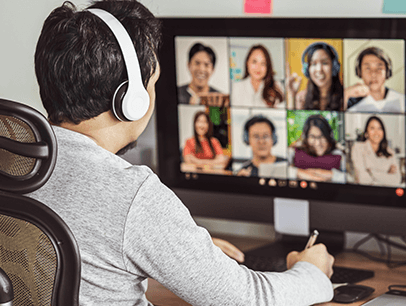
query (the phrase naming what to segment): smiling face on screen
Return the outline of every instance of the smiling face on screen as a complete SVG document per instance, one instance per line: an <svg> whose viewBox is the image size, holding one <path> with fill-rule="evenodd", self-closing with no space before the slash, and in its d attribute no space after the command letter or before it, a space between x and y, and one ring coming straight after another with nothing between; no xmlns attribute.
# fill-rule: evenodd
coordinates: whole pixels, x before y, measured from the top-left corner
<svg viewBox="0 0 406 306"><path fill-rule="evenodd" d="M332 67L333 65L332 60L328 53L323 49L317 49L313 54L310 61L309 70L309 74L310 78L316 86L320 89L329 89L332 84Z"/></svg>
<svg viewBox="0 0 406 306"><path fill-rule="evenodd" d="M211 58L208 53L204 51L200 51L195 54L191 59L188 65L189 70L192 78L190 85L197 88L200 91L207 88L208 91L208 83L211 76L213 74L214 68Z"/></svg>

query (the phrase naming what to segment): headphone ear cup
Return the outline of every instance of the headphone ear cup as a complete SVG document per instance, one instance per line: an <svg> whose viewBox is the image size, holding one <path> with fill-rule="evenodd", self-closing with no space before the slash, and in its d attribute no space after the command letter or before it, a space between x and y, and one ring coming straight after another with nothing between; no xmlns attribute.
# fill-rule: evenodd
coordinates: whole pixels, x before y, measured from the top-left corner
<svg viewBox="0 0 406 306"><path fill-rule="evenodd" d="M243 142L247 145L249 145L249 141L248 130L246 129L244 129L243 138Z"/></svg>
<svg viewBox="0 0 406 306"><path fill-rule="evenodd" d="M387 67L386 75L386 79L389 79L392 75L392 68L391 67Z"/></svg>
<svg viewBox="0 0 406 306"><path fill-rule="evenodd" d="M336 77L336 75L337 77L340 71L340 64L337 58L335 58L333 62L333 64L332 75Z"/></svg>
<svg viewBox="0 0 406 306"><path fill-rule="evenodd" d="M128 81L126 81L119 85L119 86L116 90L113 97L112 104L112 108L113 112L117 119L121 120L122 121L130 121L125 116L123 112L123 101L128 88Z"/></svg>
<svg viewBox="0 0 406 306"><path fill-rule="evenodd" d="M117 88L113 98L112 107L114 115L115 113L116 118L122 121L135 121L141 119L147 112L149 108L150 102L149 96L147 91L143 87L138 90L131 93L127 93L128 88L129 84L128 81L125 81Z"/></svg>
<svg viewBox="0 0 406 306"><path fill-rule="evenodd" d="M122 108L124 98L128 88L128 81L126 81L119 85L114 94L112 104L112 108L113 112L117 119L121 120L122 121L129 121L125 116L123 113L123 106Z"/></svg>
<svg viewBox="0 0 406 306"><path fill-rule="evenodd" d="M273 145L276 145L278 141L278 137L275 131L272 133Z"/></svg>
<svg viewBox="0 0 406 306"><path fill-rule="evenodd" d="M305 77L308 78L310 77L308 67L308 63L303 63L302 66L302 71Z"/></svg>

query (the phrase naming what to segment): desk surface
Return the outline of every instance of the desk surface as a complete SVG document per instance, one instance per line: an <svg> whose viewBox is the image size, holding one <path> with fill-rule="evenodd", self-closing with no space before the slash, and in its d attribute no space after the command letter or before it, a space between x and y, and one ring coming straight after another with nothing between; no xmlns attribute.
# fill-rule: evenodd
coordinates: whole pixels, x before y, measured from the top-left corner
<svg viewBox="0 0 406 306"><path fill-rule="evenodd" d="M371 261L360 255L352 253L342 253L337 256L335 264L341 266L373 270L375 271L375 277L359 283L374 288L375 292L365 300L355 303L346 305L361 305L367 301L372 299L386 292L389 285L398 284L406 284L406 266L394 269L390 269L384 264ZM190 305L182 300L163 286L150 278L147 294L147 298L156 306L177 306ZM234 244L242 250L245 251L260 247L270 242L269 240L256 239L227 236L218 237L227 240ZM318 306L323 306L344 305L331 302L329 303L318 304Z"/></svg>

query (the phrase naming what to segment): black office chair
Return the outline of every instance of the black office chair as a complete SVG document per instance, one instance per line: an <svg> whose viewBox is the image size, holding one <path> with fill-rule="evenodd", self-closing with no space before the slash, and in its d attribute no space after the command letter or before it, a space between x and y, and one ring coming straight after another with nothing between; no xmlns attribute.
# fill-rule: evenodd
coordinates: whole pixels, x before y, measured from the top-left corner
<svg viewBox="0 0 406 306"><path fill-rule="evenodd" d="M78 305L78 297L80 281L80 258L78 246L71 231L62 219L52 209L37 201L23 195L39 188L44 185L51 175L55 165L57 149L55 136L52 129L47 121L40 113L28 106L0 98L0 258L0 305L36 305L67 306Z"/></svg>

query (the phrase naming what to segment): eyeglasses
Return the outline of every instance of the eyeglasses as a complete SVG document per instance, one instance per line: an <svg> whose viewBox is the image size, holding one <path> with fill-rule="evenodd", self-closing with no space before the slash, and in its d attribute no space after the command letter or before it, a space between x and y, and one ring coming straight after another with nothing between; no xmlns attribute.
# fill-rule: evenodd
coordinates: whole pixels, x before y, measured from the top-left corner
<svg viewBox="0 0 406 306"><path fill-rule="evenodd" d="M268 134L265 134L261 136L262 135L253 134L255 135L250 136L250 138L251 138L255 141L260 141L262 140L267 141L271 141L272 139L272 135Z"/></svg>
<svg viewBox="0 0 406 306"><path fill-rule="evenodd" d="M317 140L319 140L321 142L327 142L326 136L325 138L323 135L317 136L313 135L309 135L308 138L309 141L314 142Z"/></svg>

